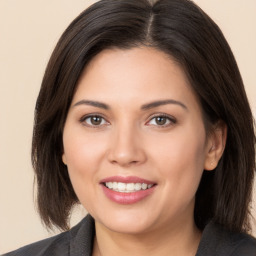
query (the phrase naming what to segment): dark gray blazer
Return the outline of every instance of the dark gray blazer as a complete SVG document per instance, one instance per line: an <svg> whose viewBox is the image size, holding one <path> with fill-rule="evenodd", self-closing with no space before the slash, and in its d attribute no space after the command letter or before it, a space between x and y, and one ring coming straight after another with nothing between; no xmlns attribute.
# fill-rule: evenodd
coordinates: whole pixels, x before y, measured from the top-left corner
<svg viewBox="0 0 256 256"><path fill-rule="evenodd" d="M4 256L91 256L92 254L94 235L95 235L94 222L93 218L88 214L83 220L69 231L65 232L53 237L28 245L10 253L4 254ZM202 237L196 256L256 256L256 239L246 234L235 233L231 233L225 230L220 226L210 222L203 231Z"/></svg>

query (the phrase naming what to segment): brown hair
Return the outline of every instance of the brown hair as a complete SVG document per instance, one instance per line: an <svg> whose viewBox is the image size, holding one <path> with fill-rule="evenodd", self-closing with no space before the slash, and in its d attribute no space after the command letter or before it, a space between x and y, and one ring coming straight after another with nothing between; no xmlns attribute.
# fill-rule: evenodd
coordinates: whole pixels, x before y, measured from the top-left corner
<svg viewBox="0 0 256 256"><path fill-rule="evenodd" d="M249 230L249 205L251 201L252 187L255 165L255 138L252 114L248 102L241 77L235 60L230 48L218 26L197 6L191 0L160 0L153 3L146 0L102 0L89 7L72 22L61 37L49 61L42 83L36 106L32 150L32 160L37 182L37 197L38 207L41 218L48 228L54 225L64 230L68 229L69 215L73 205L79 202L72 187L66 167L62 162L63 145L62 138L63 129L68 110L79 78L83 70L92 58L104 49L114 47L126 49L143 45L155 48L166 53L177 60L186 73L191 85L200 101L206 122L211 125L219 120L223 120L228 128L226 147L223 155L216 169L212 172L204 172L201 182L196 195L195 214L195 222L201 230L211 219L231 230L236 231Z"/></svg>

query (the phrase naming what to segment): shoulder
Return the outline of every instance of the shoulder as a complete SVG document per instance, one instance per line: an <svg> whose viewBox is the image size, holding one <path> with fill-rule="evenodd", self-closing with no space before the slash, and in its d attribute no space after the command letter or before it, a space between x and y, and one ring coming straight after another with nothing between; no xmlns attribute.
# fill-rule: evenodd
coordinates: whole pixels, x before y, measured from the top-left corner
<svg viewBox="0 0 256 256"><path fill-rule="evenodd" d="M23 247L19 249L9 253L2 255L5 256L20 256L31 255L38 256L45 255L49 252L48 256L49 255L58 255L57 253L65 251L67 251L68 247L69 239L68 231L60 234L53 237L42 240ZM63 255L67 255L64 252Z"/></svg>
<svg viewBox="0 0 256 256"><path fill-rule="evenodd" d="M212 256L216 255L221 256L256 256L256 239L248 234L231 232L222 227L222 226L212 222L210 222L206 227L203 233L201 241L196 256Z"/></svg>
<svg viewBox="0 0 256 256"><path fill-rule="evenodd" d="M90 247L90 242L93 236L93 229L94 223L92 217L88 215L83 220L70 230L62 233L58 235L30 244L12 252L6 253L1 256L26 256L30 255L37 256L44 256L48 255L55 256L59 255L64 256L75 255L71 252L82 250L84 249L80 248L85 246ZM80 245L79 243L81 240L82 235L86 241L87 238L89 245Z"/></svg>
<svg viewBox="0 0 256 256"><path fill-rule="evenodd" d="M256 256L256 240L254 237L244 234L239 234L241 235L237 235L237 237L235 240L234 248L231 255L234 256L242 256L240 255L249 256Z"/></svg>

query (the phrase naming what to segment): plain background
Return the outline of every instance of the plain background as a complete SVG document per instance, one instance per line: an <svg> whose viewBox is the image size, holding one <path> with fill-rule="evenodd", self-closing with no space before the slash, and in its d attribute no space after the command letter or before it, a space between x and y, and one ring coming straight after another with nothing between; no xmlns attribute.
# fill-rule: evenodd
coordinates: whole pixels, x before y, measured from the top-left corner
<svg viewBox="0 0 256 256"><path fill-rule="evenodd" d="M34 107L44 70L50 55L60 35L71 21L88 6L95 1L75 0L0 0L0 254L15 249L24 245L53 235L44 229L36 212L33 201L33 172L30 161L31 139L32 132ZM254 114L256 117L256 78L255 74L256 48L256 0L196 0L200 7L210 15L221 28L232 48L240 69ZM72 218L72 226L76 223L86 214L79 206ZM254 223L254 236L256 231Z"/></svg>

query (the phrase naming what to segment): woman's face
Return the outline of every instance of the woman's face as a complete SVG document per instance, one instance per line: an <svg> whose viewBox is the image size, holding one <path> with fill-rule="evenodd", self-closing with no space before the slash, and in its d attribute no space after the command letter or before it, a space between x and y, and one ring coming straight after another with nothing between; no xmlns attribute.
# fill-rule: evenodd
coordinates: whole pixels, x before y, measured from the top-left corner
<svg viewBox="0 0 256 256"><path fill-rule="evenodd" d="M193 220L195 195L204 169L210 161L208 155L211 145L210 141L206 137L206 133L199 104L181 68L165 54L155 49L142 47L125 50L115 49L105 50L96 56L86 68L80 79L68 113L64 129L63 141L64 145L63 161L67 165L71 181L79 200L98 223L111 230L128 233L140 233L161 228L179 225L184 222Z"/></svg>

